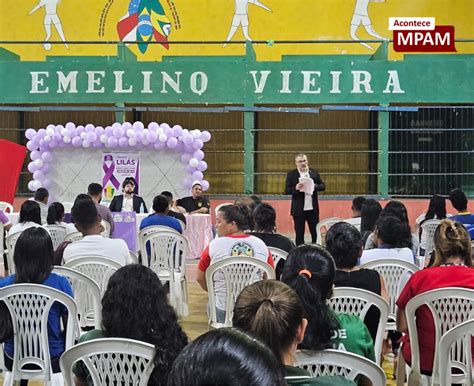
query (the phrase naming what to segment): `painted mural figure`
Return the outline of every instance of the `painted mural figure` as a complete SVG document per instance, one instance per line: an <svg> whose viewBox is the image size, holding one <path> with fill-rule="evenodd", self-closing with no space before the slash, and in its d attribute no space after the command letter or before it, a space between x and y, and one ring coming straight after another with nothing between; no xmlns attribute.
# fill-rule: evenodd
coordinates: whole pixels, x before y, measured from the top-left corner
<svg viewBox="0 0 474 386"><path fill-rule="evenodd" d="M368 13L368 6L369 2L380 3L386 0L356 0L353 16L351 22L350 32L352 39L357 41L361 39L359 39L356 33L358 28L362 24L365 29L367 33L376 38L381 39L387 40L386 38L376 33L372 27L372 22ZM369 44L361 42L360 44L369 49L374 50Z"/></svg>
<svg viewBox="0 0 474 386"><path fill-rule="evenodd" d="M45 50L51 50L51 43L47 42L50 40L52 34L51 31L51 24L53 24L59 35L61 39L64 43L67 49L69 48L66 42L65 36L63 31L61 22L57 13L57 6L60 0L40 0L36 6L28 13L29 16L44 6L46 11L44 19L44 26L46 34L45 41L43 45Z"/></svg>
<svg viewBox="0 0 474 386"><path fill-rule="evenodd" d="M137 41L140 52L144 54L148 48L148 43L154 38L157 42L161 42L163 46L167 49L169 48L168 41L168 37L171 31L171 24L159 0L131 0L128 7L128 12L121 18L117 24L117 31L121 41Z"/></svg>
<svg viewBox="0 0 474 386"><path fill-rule="evenodd" d="M246 40L252 41L249 35L248 29L249 25L248 12L248 4L250 3L260 7L272 13L272 10L257 0L235 0L235 11L230 29L226 41L229 42L232 38L236 31L239 26L243 26L242 27L243 34ZM223 47L227 46L226 42Z"/></svg>

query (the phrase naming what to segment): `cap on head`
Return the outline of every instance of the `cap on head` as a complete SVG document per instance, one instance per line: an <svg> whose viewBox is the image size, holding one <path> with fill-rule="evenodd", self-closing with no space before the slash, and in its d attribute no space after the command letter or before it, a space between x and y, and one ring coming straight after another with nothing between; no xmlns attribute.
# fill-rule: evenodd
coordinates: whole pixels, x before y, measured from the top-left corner
<svg viewBox="0 0 474 386"><path fill-rule="evenodd" d="M200 181L194 181L192 185L192 188L195 188L193 187L197 185L201 186L202 189L202 185Z"/></svg>

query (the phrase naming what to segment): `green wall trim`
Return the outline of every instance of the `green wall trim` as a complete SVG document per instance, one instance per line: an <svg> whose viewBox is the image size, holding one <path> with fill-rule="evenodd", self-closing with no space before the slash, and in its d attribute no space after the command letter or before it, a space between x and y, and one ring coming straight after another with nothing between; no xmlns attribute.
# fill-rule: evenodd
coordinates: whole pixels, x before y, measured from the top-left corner
<svg viewBox="0 0 474 386"><path fill-rule="evenodd" d="M385 111L380 111L378 114L378 127L379 131L378 136L378 151L379 149L378 158L378 191L379 195L383 198L388 198L389 185L388 187L389 160L389 112Z"/></svg>

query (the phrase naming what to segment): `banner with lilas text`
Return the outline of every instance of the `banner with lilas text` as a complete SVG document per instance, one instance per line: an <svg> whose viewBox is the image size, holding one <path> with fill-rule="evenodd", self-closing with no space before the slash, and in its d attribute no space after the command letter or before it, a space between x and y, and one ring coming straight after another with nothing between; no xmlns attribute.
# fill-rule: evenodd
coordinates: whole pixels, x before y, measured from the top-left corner
<svg viewBox="0 0 474 386"><path fill-rule="evenodd" d="M121 194L123 180L128 177L132 177L136 180L135 194L139 194L139 153L131 152L103 152L102 171L102 176L103 198L103 202L110 202L115 195Z"/></svg>

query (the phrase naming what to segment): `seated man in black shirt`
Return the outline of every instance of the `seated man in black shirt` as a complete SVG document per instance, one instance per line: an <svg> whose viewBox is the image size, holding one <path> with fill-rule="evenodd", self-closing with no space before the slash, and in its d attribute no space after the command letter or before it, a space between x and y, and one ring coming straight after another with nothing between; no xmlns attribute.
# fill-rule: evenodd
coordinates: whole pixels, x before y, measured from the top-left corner
<svg viewBox="0 0 474 386"><path fill-rule="evenodd" d="M177 205L183 207L187 213L192 214L205 214L209 213L210 204L208 199L202 195L202 187L199 181L195 181L192 186L192 196L187 197L177 200Z"/></svg>
<svg viewBox="0 0 474 386"><path fill-rule="evenodd" d="M163 196L164 196L168 199L169 203L169 210L167 214L169 216L177 219L181 221L186 225L186 219L184 215L180 212L179 212L175 202L174 202L172 193L168 191L163 191L159 194Z"/></svg>

